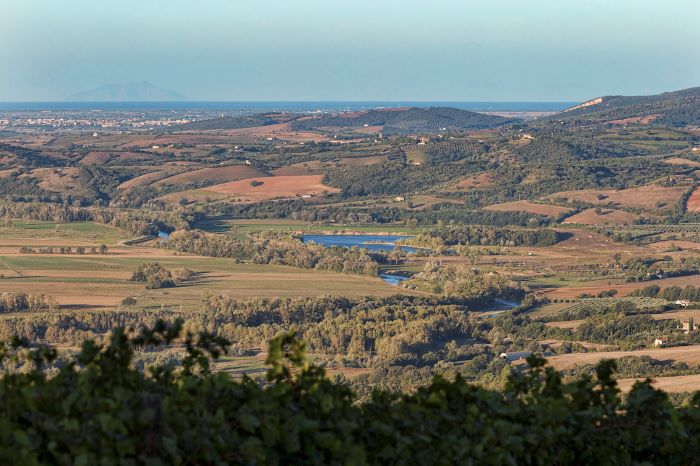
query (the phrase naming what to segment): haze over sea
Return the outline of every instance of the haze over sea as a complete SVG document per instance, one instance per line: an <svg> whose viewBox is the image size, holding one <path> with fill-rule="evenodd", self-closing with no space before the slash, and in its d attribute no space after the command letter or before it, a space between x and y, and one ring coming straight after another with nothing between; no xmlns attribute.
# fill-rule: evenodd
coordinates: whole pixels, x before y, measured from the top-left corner
<svg viewBox="0 0 700 466"><path fill-rule="evenodd" d="M99 110L176 110L180 111L193 110L252 111L258 112L271 111L305 112L324 111L338 111L347 110L351 111L384 108L409 107L449 107L478 112L555 112L571 107L579 102L467 102L427 101L248 101L238 102L234 101L206 102L191 101L181 102L54 102L0 102L0 111L39 111L44 110L55 111L59 110L74 111Z"/></svg>

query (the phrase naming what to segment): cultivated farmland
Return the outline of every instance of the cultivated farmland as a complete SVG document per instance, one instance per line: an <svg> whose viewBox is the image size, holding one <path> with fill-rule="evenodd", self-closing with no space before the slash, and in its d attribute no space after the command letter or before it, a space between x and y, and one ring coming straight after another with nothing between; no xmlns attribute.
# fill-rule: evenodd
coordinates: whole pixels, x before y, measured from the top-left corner
<svg viewBox="0 0 700 466"><path fill-rule="evenodd" d="M327 186L322 183L323 175L307 175L303 176L289 176L259 177L215 185L208 188L205 190L218 193L236 196L240 196L250 201L254 200L258 201L267 199L284 198L306 195L317 195L327 192L338 192L338 189Z"/></svg>
<svg viewBox="0 0 700 466"><path fill-rule="evenodd" d="M631 223L639 217L632 213L624 211L604 208L600 210L600 213L596 212L596 209L590 208L566 218L562 223L593 225L622 225Z"/></svg>
<svg viewBox="0 0 700 466"><path fill-rule="evenodd" d="M554 217L558 217L560 215L571 211L568 208L549 204L544 204L527 201L515 201L511 202L491 205L485 208L485 210L508 212L524 212Z"/></svg>

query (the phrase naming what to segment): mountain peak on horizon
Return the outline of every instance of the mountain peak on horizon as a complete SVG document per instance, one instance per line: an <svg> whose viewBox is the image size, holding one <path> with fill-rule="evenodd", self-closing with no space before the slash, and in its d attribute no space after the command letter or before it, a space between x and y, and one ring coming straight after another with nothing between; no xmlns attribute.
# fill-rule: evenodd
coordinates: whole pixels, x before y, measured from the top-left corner
<svg viewBox="0 0 700 466"><path fill-rule="evenodd" d="M179 92L165 90L154 85L147 81L139 82L115 83L106 84L90 90L77 92L70 95L65 98L66 101L88 102L117 102L121 101L126 102L136 102L140 101L145 102L168 101L186 101L191 100Z"/></svg>

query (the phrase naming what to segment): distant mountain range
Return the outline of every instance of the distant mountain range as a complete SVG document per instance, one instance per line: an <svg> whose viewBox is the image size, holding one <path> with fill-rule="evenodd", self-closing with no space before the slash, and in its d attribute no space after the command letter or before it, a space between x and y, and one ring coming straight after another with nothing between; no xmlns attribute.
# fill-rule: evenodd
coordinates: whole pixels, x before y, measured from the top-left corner
<svg viewBox="0 0 700 466"><path fill-rule="evenodd" d="M692 125L700 125L700 87L646 96L605 96L596 98L570 108L548 118L543 118L533 124L538 124L554 120L574 125L607 123L618 124L647 124L677 126Z"/></svg>
<svg viewBox="0 0 700 466"><path fill-rule="evenodd" d="M189 101L187 97L177 92L162 89L146 81L141 82L117 83L107 84L91 90L79 92L70 95L65 98L66 101L77 102L160 102L167 101L176 102Z"/></svg>

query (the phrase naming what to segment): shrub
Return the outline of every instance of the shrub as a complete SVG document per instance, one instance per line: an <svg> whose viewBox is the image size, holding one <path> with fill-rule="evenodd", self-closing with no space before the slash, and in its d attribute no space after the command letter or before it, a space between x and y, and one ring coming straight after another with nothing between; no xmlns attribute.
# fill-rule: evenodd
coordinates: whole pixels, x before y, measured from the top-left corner
<svg viewBox="0 0 700 466"><path fill-rule="evenodd" d="M135 298L131 297L126 297L121 301L121 305L124 306L133 306L137 304L137 300Z"/></svg>
<svg viewBox="0 0 700 466"><path fill-rule="evenodd" d="M174 275L175 281L180 282L189 280L193 276L193 272L190 268L185 267L181 269L177 271L176 271Z"/></svg>
<svg viewBox="0 0 700 466"><path fill-rule="evenodd" d="M24 348L29 344L17 339L1 355L4 363L9 358L31 361L30 370L3 373L0 380L0 464L352 464L695 464L700 445L700 399L694 397L685 408L673 408L666 394L651 387L649 381L636 383L624 401L612 376L616 364L607 360L597 366L595 379L585 374L568 384L541 359L530 357L530 371L511 373L503 393L474 386L459 377L452 381L436 377L431 384L405 396L379 391L365 404L355 404L355 393L344 384L328 380L323 370L306 362L303 343L291 334L278 336L269 343L267 384L258 384L249 379L235 380L223 373L211 373L209 359L227 351L228 341L205 333L181 335L182 322L170 325L159 321L154 328L133 332L115 329L108 343L85 342L80 353L70 357L48 376L41 367L56 361L56 351L46 347ZM134 350L166 345L180 337L186 354L177 370L170 363L149 367L147 375L132 367Z"/></svg>
<svg viewBox="0 0 700 466"><path fill-rule="evenodd" d="M146 288L150 289L167 288L174 287L175 283L172 277L172 273L157 263L148 263L144 264L140 264L129 280L146 283Z"/></svg>

